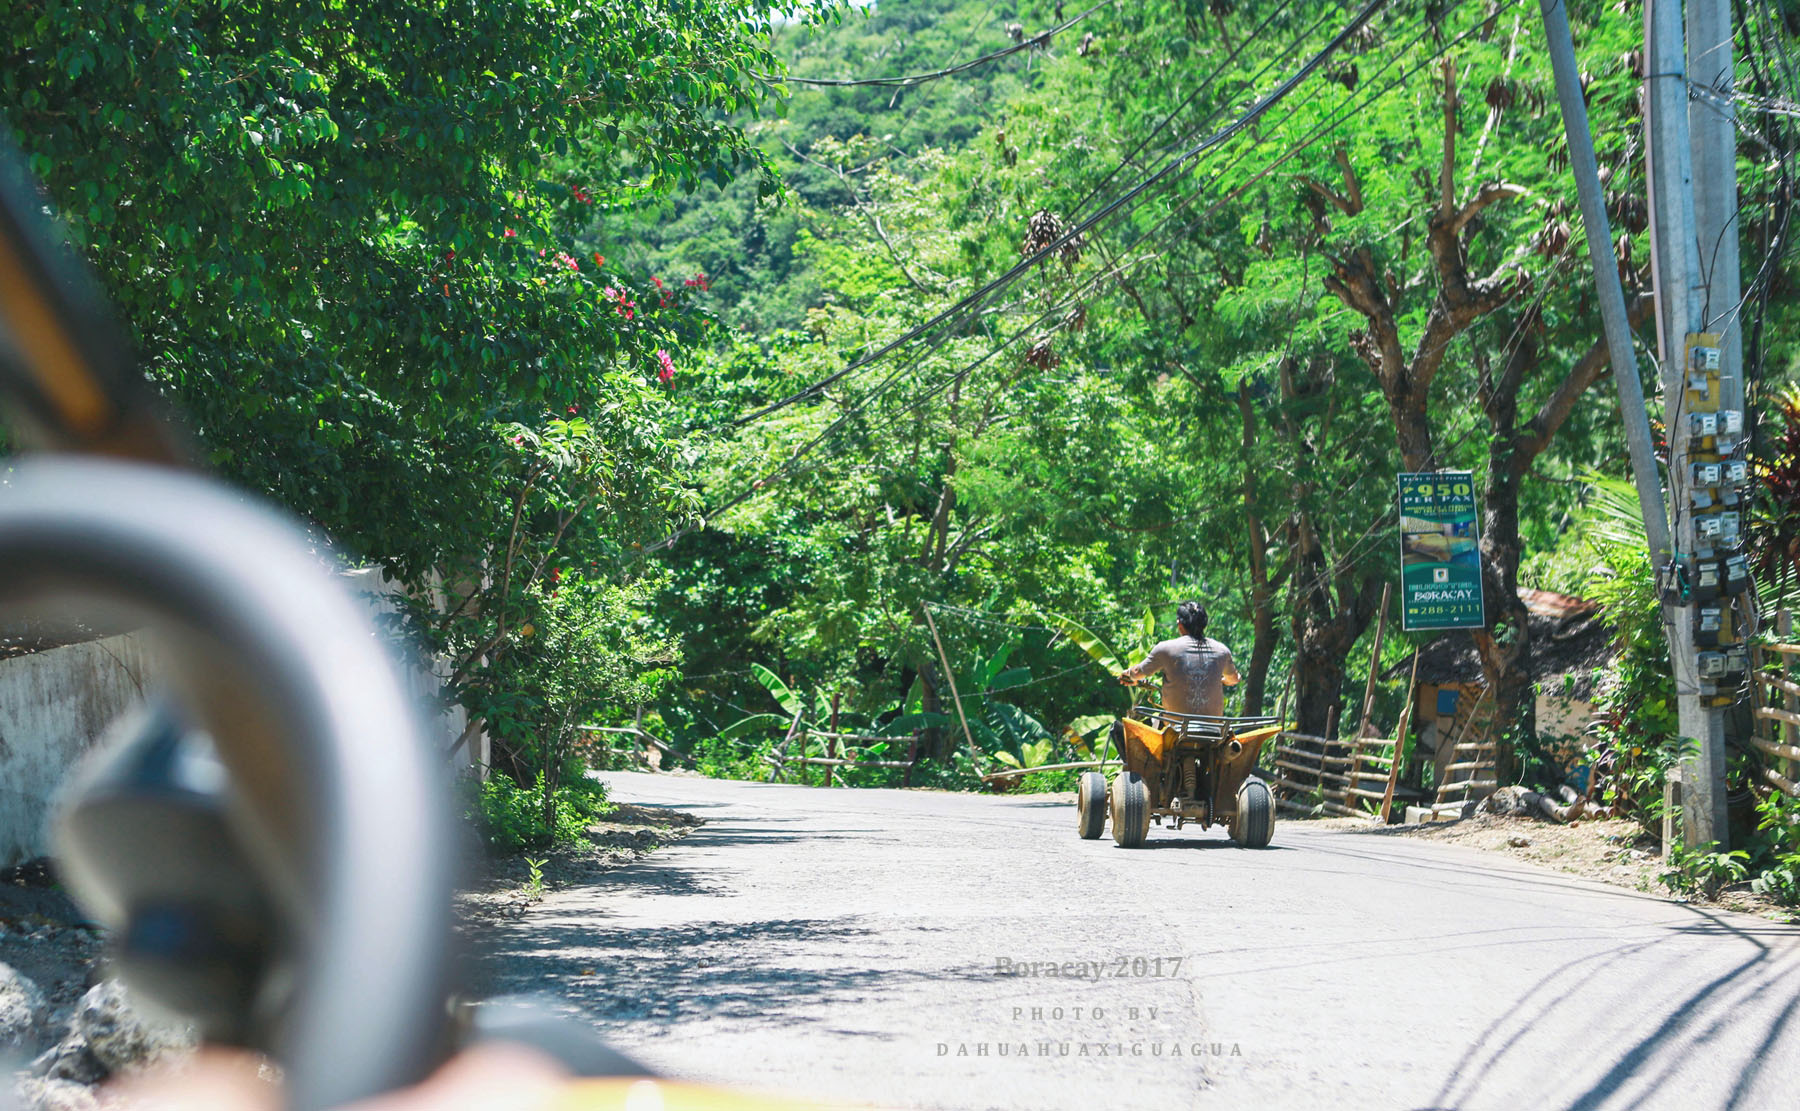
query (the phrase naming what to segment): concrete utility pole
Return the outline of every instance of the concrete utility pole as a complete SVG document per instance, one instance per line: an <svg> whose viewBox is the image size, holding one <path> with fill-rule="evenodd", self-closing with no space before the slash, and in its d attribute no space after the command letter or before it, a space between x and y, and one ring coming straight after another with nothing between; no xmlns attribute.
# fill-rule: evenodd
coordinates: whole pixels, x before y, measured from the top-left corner
<svg viewBox="0 0 1800 1111"><path fill-rule="evenodd" d="M1682 831L1685 844L1726 846L1724 725L1722 683L1728 667L1741 667L1741 648L1734 658L1729 648L1742 629L1732 627L1729 600L1722 600L1726 564L1737 554L1742 519L1733 484L1722 469L1742 440L1742 382L1735 367L1725 367L1717 341L1699 338L1707 321L1735 311L1735 292L1720 305L1705 277L1723 270L1719 230L1735 209L1735 173L1721 185L1717 141L1710 130L1690 141L1689 94L1680 0L1646 0L1646 137L1653 267L1676 558L1672 566L1657 569L1675 621L1668 628L1681 734L1698 745L1682 762ZM1691 0L1702 26L1728 28L1722 0ZM1720 39L1713 39L1694 51L1715 75ZM1695 151L1701 152L1703 207L1695 200ZM1732 240L1730 286L1736 289L1736 240ZM1697 208L1713 218L1710 235L1701 228ZM1729 29L1720 34L1729 70ZM1734 157L1727 120L1726 166Z"/></svg>

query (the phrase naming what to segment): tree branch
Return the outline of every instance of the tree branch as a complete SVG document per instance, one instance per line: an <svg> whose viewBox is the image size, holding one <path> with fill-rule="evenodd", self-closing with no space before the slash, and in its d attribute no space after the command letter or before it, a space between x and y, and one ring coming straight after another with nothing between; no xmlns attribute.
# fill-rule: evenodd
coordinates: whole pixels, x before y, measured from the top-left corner
<svg viewBox="0 0 1800 1111"><path fill-rule="evenodd" d="M1610 369L1610 352L1603 337L1596 341L1574 364L1562 382L1523 429L1518 444L1521 469L1546 448L1558 430L1572 413L1579 398L1595 383L1606 376ZM1655 300L1650 293L1639 293L1628 306L1628 320L1634 328L1641 325L1651 312Z"/></svg>

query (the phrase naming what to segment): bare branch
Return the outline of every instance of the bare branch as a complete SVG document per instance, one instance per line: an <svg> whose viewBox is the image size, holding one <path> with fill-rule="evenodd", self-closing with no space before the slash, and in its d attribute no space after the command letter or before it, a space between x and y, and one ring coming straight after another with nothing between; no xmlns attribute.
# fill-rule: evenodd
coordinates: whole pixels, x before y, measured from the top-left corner
<svg viewBox="0 0 1800 1111"><path fill-rule="evenodd" d="M1447 56L1441 60L1440 67L1443 89L1444 134L1442 148L1442 162L1440 176L1440 188L1439 219L1449 220L1454 208L1454 174L1458 96L1456 88L1455 63Z"/></svg>
<svg viewBox="0 0 1800 1111"><path fill-rule="evenodd" d="M1524 467L1545 448L1573 411L1580 397L1596 382L1605 377L1610 368L1609 351L1604 339L1599 339L1573 365L1566 376L1524 429L1517 446L1520 468ZM1627 308L1630 325L1637 328L1649 315L1654 303L1653 294L1640 292Z"/></svg>
<svg viewBox="0 0 1800 1111"><path fill-rule="evenodd" d="M1458 210L1446 225L1450 234L1460 235L1468 223L1488 207L1502 200L1529 195L1529 190L1523 186L1504 182L1492 182L1482 185L1475 196Z"/></svg>

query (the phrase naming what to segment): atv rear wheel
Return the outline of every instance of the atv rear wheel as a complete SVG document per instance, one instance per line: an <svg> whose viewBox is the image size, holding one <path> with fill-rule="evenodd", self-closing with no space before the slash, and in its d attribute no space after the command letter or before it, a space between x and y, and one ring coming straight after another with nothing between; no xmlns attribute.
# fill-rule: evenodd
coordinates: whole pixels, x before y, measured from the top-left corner
<svg viewBox="0 0 1800 1111"><path fill-rule="evenodd" d="M1245 848L1264 848L1271 842L1275 815L1274 801L1269 787L1260 779L1253 777L1246 779L1239 788L1236 797L1236 813L1227 827L1231 838Z"/></svg>
<svg viewBox="0 0 1800 1111"><path fill-rule="evenodd" d="M1147 837L1151 816L1150 796L1147 784L1136 772L1122 771L1113 781L1111 792L1111 818L1115 842L1122 847L1131 848L1141 847Z"/></svg>
<svg viewBox="0 0 1800 1111"><path fill-rule="evenodd" d="M1077 789L1078 833L1082 839L1098 839L1103 831L1107 815L1108 801L1108 790L1105 775L1098 771L1085 771L1080 776Z"/></svg>

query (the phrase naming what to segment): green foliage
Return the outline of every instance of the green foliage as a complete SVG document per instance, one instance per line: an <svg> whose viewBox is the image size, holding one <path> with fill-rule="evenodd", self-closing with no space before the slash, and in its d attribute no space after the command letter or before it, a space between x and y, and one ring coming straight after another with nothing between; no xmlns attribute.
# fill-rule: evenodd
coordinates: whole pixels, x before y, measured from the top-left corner
<svg viewBox="0 0 1800 1111"><path fill-rule="evenodd" d="M1092 212L1265 93L1332 32L1337 16L1302 6L1152 0L1104 9L1055 42L947 80L901 89L780 87L783 71L831 77L929 71L1054 22L1049 1L912 0L859 8L698 0L248 6L209 0L184 6L16 5L0 18L0 106L126 317L154 382L189 412L207 460L380 562L407 587L409 635L449 666L451 694L485 725L549 832L561 821L560 791L582 779L578 727L644 711L709 774L762 778L764 755L793 720L854 731L923 741L922 786L977 783L924 609L929 604L978 745L1002 764L1058 763L1128 700L1111 681L1196 596L1270 710L1289 670L1316 732L1346 685L1391 565L1392 476L1403 460L1398 414L1412 405L1434 466L1471 468L1520 535L1494 571L1600 599L1623 647L1601 690L1604 791L1624 811L1652 823L1675 744L1674 700L1640 527L1633 533L1612 407L1581 391L1554 429L1541 422L1597 333L1541 32L1529 12L1392 4L1304 91L969 314L763 419L736 419L871 354L1015 265L1037 233ZM1628 282L1641 281L1634 9L1587 2L1572 9ZM1403 351L1418 349L1450 289L1431 238L1441 195L1465 205L1490 180L1516 186L1471 213L1449 257L1512 291L1442 336L1410 397L1377 375L1376 329L1343 296L1345 260L1366 259ZM1775 163L1745 147L1746 196L1768 199ZM1516 486L1504 477L1537 430L1554 431ZM1461 87L1447 102L1435 62L1442 48ZM859 768L853 782L896 783L899 774Z"/></svg>
<svg viewBox="0 0 1800 1111"><path fill-rule="evenodd" d="M651 632L642 620L641 606L656 584L639 582L615 585L569 575L553 587L539 587L513 599L509 640L489 647L490 662L463 687L464 704L485 722L503 760L551 789L540 792L546 827L558 828L563 785L585 781L586 765L579 751L580 728L604 715L610 707L644 702L653 697L677 660L675 644Z"/></svg>
<svg viewBox="0 0 1800 1111"><path fill-rule="evenodd" d="M526 881L524 890L528 898L534 900L541 899L545 892L545 885L543 869L547 862L547 858L538 858L526 857L525 862L528 868L528 877Z"/></svg>
<svg viewBox="0 0 1800 1111"><path fill-rule="evenodd" d="M1742 850L1718 852L1716 842L1710 842L1693 850L1679 844L1668 846L1669 868L1658 874L1663 883L1678 894L1712 899L1726 886L1743 882L1747 877L1748 853Z"/></svg>
<svg viewBox="0 0 1800 1111"><path fill-rule="evenodd" d="M1618 813L1639 822L1647 830L1660 836L1663 813L1663 786L1668 770L1679 763L1686 748L1679 734L1676 697L1657 592L1634 490L1628 483L1595 479L1591 484L1590 508L1582 529L1583 549L1594 568L1583 592L1599 604L1618 635L1619 654L1598 689L1594 773L1600 777L1598 796Z"/></svg>
<svg viewBox="0 0 1800 1111"><path fill-rule="evenodd" d="M586 776L573 778L548 791L542 774L531 788L522 788L503 772L495 772L481 785L477 812L487 843L496 853L511 853L529 849L587 844L586 827L614 809L607 801L604 785Z"/></svg>
<svg viewBox="0 0 1800 1111"><path fill-rule="evenodd" d="M696 763L696 768L701 774L715 778L743 780L762 780L768 777L770 767L763 759L773 754L775 743L767 740L750 745L721 735L716 737L704 737L695 744L692 754Z"/></svg>
<svg viewBox="0 0 1800 1111"><path fill-rule="evenodd" d="M1752 884L1753 890L1784 906L1800 908L1800 799L1775 790L1759 799L1757 806L1759 842L1757 847L1764 862Z"/></svg>
<svg viewBox="0 0 1800 1111"><path fill-rule="evenodd" d="M780 68L766 47L771 8L743 2L433 4L404 0L349 6L297 3L265 8L210 0L201 4L9 6L0 26L0 107L125 317L153 379L181 403L211 465L287 503L350 547L386 561L411 583L447 560L457 571L487 554L508 508L481 479L510 469L510 424L540 429L547 413L591 412L633 441L655 432L657 350L683 346L697 335L686 288L661 299L645 279L599 263L607 247L577 234L588 210L749 169L772 189L767 163L728 118L767 97L753 75ZM668 481L640 481L627 500L653 506L668 500Z"/></svg>

